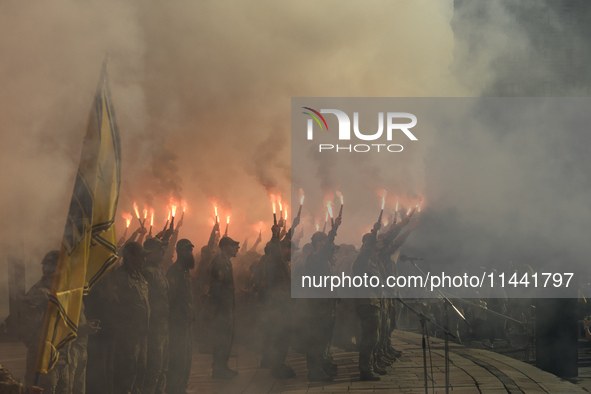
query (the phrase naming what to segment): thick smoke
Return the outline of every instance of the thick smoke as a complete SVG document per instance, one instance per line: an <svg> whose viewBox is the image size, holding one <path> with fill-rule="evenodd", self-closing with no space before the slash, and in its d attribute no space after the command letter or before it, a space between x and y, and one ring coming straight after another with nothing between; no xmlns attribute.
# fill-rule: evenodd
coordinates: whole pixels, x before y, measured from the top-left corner
<svg viewBox="0 0 591 394"><path fill-rule="evenodd" d="M231 215L230 234L241 240L262 220L270 224L269 190L279 191L286 199L290 194L289 110L291 97L328 96L450 96L480 93L461 88L448 68L453 62L454 39L450 23L453 13L453 2L407 1L335 1L286 3L273 1L137 2L59 0L50 4L13 2L5 4L0 19L0 80L1 163L5 170L0 204L5 225L1 235L3 250L15 250L27 264L27 288L40 274L39 262L46 251L59 246L92 99L103 60L108 54L111 89L122 138L123 182L119 208L120 214L132 212L132 202L156 208L156 229L166 221L166 206L172 197L188 201L183 233L197 245L206 242L213 218L212 199L219 204L221 216ZM368 168L367 188L386 187L384 173L391 169ZM399 176L402 190L406 181L412 182L414 194L423 192L407 174ZM306 198L307 209L320 204L321 199ZM344 180L335 178L334 183L347 196ZM419 162L416 173L422 180L424 166ZM124 221L119 214L117 226L122 230ZM3 258L0 270L7 269Z"/></svg>

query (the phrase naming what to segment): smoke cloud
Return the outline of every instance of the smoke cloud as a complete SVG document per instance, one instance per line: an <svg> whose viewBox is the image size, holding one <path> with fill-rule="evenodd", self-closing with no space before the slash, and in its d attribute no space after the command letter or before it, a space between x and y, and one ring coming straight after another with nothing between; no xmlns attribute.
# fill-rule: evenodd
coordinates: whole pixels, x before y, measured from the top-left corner
<svg viewBox="0 0 591 394"><path fill-rule="evenodd" d="M268 193L281 193L286 200L290 194L290 101L292 97L385 96L478 96L500 75L493 72L496 56L508 36L516 49L529 43L507 8L490 6L507 23L484 25L478 33L493 40L495 45L467 49L452 31L453 1L334 1L289 3L261 0L255 2L225 1L126 2L57 0L50 4L13 2L5 3L0 18L0 83L0 100L0 162L5 170L0 204L5 225L0 229L3 250L15 250L27 265L27 288L40 276L39 262L46 251L59 246L90 108L103 59L108 55L111 90L122 139L123 179L117 227L123 231L123 214L131 212L133 202L156 209L155 228L163 226L171 197L188 201L183 234L197 245L206 242L213 219L212 201L218 202L221 218L231 214L230 235L239 239L256 235L255 227L262 220L270 226L271 214ZM368 165L366 187L377 189L394 178L406 194L440 193L427 186L430 179L423 156L417 154L416 171L410 174ZM335 177L329 186L342 191L347 196L345 180ZM322 201L307 197L304 215ZM466 72L468 77L459 80L454 76ZM323 171L318 162L312 173ZM5 259L1 260L0 269L6 271ZM263 227L263 238L271 233Z"/></svg>

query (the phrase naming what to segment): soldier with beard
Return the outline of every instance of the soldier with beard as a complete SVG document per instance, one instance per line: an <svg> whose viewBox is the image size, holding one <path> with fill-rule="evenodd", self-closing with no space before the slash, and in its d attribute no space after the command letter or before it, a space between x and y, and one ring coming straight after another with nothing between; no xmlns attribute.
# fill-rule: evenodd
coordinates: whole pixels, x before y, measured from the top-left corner
<svg viewBox="0 0 591 394"><path fill-rule="evenodd" d="M213 324L213 354L212 375L214 379L228 379L239 374L238 372L229 368L228 363L233 341L234 331L235 295L232 263L230 259L236 256L239 249L239 243L228 237L224 236L219 243L221 253L213 259L210 269L209 298L211 303Z"/></svg>
<svg viewBox="0 0 591 394"><path fill-rule="evenodd" d="M168 283L162 266L162 262L165 251L165 245L159 238L150 238L144 242L144 248L147 252L146 261L141 273L147 281L149 293L149 299L151 311L148 335L147 360L146 373L144 378L142 394L164 393L166 385L166 374L168 363L169 319L169 292Z"/></svg>
<svg viewBox="0 0 591 394"><path fill-rule="evenodd" d="M194 316L190 275L189 270L195 267L193 252L194 245L187 239L181 239L176 243L177 260L168 270L166 275L169 285L170 312L169 329L169 361L166 390L168 394L186 393L191 368L192 356L192 335Z"/></svg>

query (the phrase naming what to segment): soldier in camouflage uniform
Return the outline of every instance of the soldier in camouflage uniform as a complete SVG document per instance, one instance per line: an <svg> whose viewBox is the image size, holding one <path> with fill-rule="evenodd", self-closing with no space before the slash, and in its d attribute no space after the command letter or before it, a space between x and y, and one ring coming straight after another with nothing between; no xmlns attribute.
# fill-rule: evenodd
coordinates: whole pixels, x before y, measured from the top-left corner
<svg viewBox="0 0 591 394"><path fill-rule="evenodd" d="M168 282L161 264L165 251L165 244L157 238L150 238L144 242L144 248L148 253L146 257L146 262L142 270L142 274L148 283L150 310L150 321L148 335L147 360L146 372L143 384L142 394L164 394L166 385L166 376L168 364L169 324L169 293Z"/></svg>
<svg viewBox="0 0 591 394"><path fill-rule="evenodd" d="M293 311L293 301L291 297L291 271L290 266L292 243L289 235L279 242L279 229L274 226L272 239L267 245L267 252L269 256L266 267L268 283L267 287L268 295L267 300L269 332L269 351L272 376L278 379L295 378L294 370L285 363L290 343L291 318Z"/></svg>
<svg viewBox="0 0 591 394"><path fill-rule="evenodd" d="M404 233L400 234L402 230L410 221L414 212L414 210L400 222L391 226L384 234L379 234L377 246L378 257L386 276L393 276L397 275L397 268L391 258L401 247L412 232L419 224L418 218L412 224ZM401 355L399 351L393 348L391 342L391 335L395 327L395 299L391 298L383 298L383 321L380 332L380 340L378 354L378 360L382 366L386 365ZM391 291L390 293L397 294Z"/></svg>
<svg viewBox="0 0 591 394"><path fill-rule="evenodd" d="M212 368L213 372L212 376L216 379L229 379L238 374L238 372L229 368L228 363L233 341L234 330L235 296L232 264L230 259L236 256L239 249L239 243L230 238L225 236L220 240L219 245L221 253L213 259L210 269L209 298L211 303L213 318L213 361Z"/></svg>
<svg viewBox="0 0 591 394"><path fill-rule="evenodd" d="M192 340L194 316L190 275L189 270L195 267L193 252L194 245L187 239L181 239L176 243L177 260L168 270L166 275L169 285L170 313L169 328L169 361L167 377L166 392L170 394L186 393L191 368L192 356Z"/></svg>
<svg viewBox="0 0 591 394"><path fill-rule="evenodd" d="M365 381L377 381L381 379L375 372L375 358L377 350L379 338L379 331L382 324L382 316L381 312L383 292L382 289L371 289L371 293L371 297L364 293L361 297L355 298L355 308L361 323L362 334L359 346L359 360L360 380ZM366 274L368 277L375 276L381 278L382 282L385 279L379 261L376 248L376 236L380 226L380 221L374 225L372 232L364 235L361 251L353 265L353 275L362 277ZM370 289L364 289L367 293ZM383 375L385 372L380 370Z"/></svg>
<svg viewBox="0 0 591 394"><path fill-rule="evenodd" d="M0 393L5 394L43 394L43 389L37 386L32 386L27 388L15 380L8 370L1 365L0 366Z"/></svg>
<svg viewBox="0 0 591 394"><path fill-rule="evenodd" d="M27 347L26 371L25 382L27 386L33 386L35 378L35 367L38 348L43 328L44 320L48 305L48 298L56 271L60 251L54 250L47 253L42 262L43 277L26 293L19 316L19 334L21 339ZM60 349L57 364L46 374L41 374L39 384L47 394L69 393L68 353L69 345Z"/></svg>
<svg viewBox="0 0 591 394"><path fill-rule="evenodd" d="M308 300L308 308L309 328L307 350L308 377L310 381L332 381L337 372L337 364L330 360L328 352L332 342L332 337L336 314L336 299L324 298L312 298ZM337 217L328 235L322 232L316 232L312 237L312 243L313 251L308 257L305 264L305 274L317 277L330 276L334 262L334 256L336 249L334 242L338 228L341 223L341 218ZM324 290L320 290L319 296L326 294Z"/></svg>
<svg viewBox="0 0 591 394"><path fill-rule="evenodd" d="M141 272L145 260L146 252L138 242L128 242L123 248L123 263L114 274L115 289L117 298L115 307L116 323L113 387L114 394L132 394L141 393L146 364L147 341L150 316L150 308L148 294L148 285Z"/></svg>
<svg viewBox="0 0 591 394"><path fill-rule="evenodd" d="M76 340L70 344L69 353L69 378L70 388L69 393L74 394L86 394L86 380L87 358L87 349L89 334L96 334L100 329L100 321L96 319L87 320L85 312L85 306L83 301L81 308Z"/></svg>

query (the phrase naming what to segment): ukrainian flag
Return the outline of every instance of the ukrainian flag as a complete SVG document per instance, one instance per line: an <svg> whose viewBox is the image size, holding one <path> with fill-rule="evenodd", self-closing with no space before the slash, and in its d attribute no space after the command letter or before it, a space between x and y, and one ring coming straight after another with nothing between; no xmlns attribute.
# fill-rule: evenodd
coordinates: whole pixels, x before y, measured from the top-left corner
<svg viewBox="0 0 591 394"><path fill-rule="evenodd" d="M114 223L120 187L121 173L121 157L119 135L109 89L105 61L103 65L100 78L83 143L83 148L70 205L62 242L56 274L49 297L49 301L37 358L36 372L47 373L54 365L58 357L58 350L76 338L82 298L117 260L116 237Z"/></svg>

